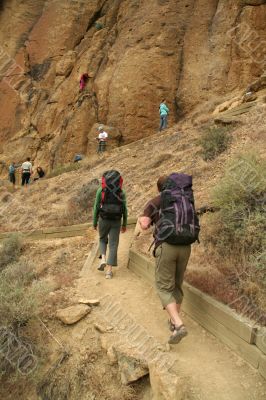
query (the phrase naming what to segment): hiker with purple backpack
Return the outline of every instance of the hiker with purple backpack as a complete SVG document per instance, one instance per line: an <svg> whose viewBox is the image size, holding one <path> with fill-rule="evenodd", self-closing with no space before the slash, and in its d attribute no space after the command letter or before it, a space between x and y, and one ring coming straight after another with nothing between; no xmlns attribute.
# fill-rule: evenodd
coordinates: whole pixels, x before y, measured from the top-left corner
<svg viewBox="0 0 266 400"><path fill-rule="evenodd" d="M147 230L151 225L155 225L154 236L154 249L153 254L156 260L155 279L157 291L164 309L168 312L170 318L168 322L169 328L172 333L168 341L169 344L177 344L188 333L180 316L180 310L183 297L182 285L186 268L188 263L191 251L191 244L198 240L200 228L198 218L195 210L192 186L192 177L188 175L180 173L174 173L169 176L163 176L158 179L157 183L157 187L160 194L148 202L145 207L143 215L139 218L139 222L142 229Z"/></svg>

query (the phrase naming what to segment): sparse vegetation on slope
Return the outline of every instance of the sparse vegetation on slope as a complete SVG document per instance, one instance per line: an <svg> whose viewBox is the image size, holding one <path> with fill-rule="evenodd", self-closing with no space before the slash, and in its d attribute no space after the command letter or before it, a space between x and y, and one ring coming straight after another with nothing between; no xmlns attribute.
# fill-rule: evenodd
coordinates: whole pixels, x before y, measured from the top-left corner
<svg viewBox="0 0 266 400"><path fill-rule="evenodd" d="M47 178L52 178L63 174L66 173L80 169L81 165L80 163L70 163L68 164L60 165L51 170L51 171L47 176Z"/></svg>
<svg viewBox="0 0 266 400"><path fill-rule="evenodd" d="M218 156L218 155L227 150L231 140L229 133L229 128L227 127L214 125L209 127L204 132L199 141L201 148L201 156L205 161L212 160Z"/></svg>
<svg viewBox="0 0 266 400"><path fill-rule="evenodd" d="M265 253L266 239L265 235L266 219L265 199L266 183L265 177L266 163L252 152L248 152L237 157L227 164L225 171L225 175L213 190L213 203L221 210L209 218L209 224L207 240L214 245L212 249L224 261L219 263L221 272L229 278L237 288L239 295L245 295L257 308L257 318L262 310L265 315L266 305L266 282L265 278L266 274ZM266 322L265 318L261 317L261 322Z"/></svg>
<svg viewBox="0 0 266 400"><path fill-rule="evenodd" d="M1 247L0 248L0 273L3 268L4 268L9 264L18 260L19 257L21 252L22 244L20 237L15 234L4 240Z"/></svg>
<svg viewBox="0 0 266 400"><path fill-rule="evenodd" d="M21 260L14 264L10 264L0 275L1 280L0 285L0 325L12 327L15 330L37 314L39 310L40 300L43 293L43 287L34 279L35 277L32 264L25 260Z"/></svg>

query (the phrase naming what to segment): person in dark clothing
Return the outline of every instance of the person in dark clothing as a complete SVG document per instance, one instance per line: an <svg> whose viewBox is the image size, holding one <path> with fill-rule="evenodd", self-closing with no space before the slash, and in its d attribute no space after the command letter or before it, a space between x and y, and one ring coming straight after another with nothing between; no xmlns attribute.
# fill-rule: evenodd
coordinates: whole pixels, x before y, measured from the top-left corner
<svg viewBox="0 0 266 400"><path fill-rule="evenodd" d="M27 187L30 182L31 174L32 176L32 163L30 162L30 158L28 157L26 161L24 163L23 162L21 167L22 181L22 186L26 186Z"/></svg>
<svg viewBox="0 0 266 400"><path fill-rule="evenodd" d="M34 178L34 181L38 180L44 177L45 175L45 173L43 169L39 166L38 166L36 171L38 175L38 176Z"/></svg>
<svg viewBox="0 0 266 400"><path fill-rule="evenodd" d="M12 162L9 167L9 180L13 185L13 187L15 187L16 179L15 173L16 169L15 164L16 163Z"/></svg>
<svg viewBox="0 0 266 400"><path fill-rule="evenodd" d="M118 171L112 170L105 173L102 178L102 186L97 190L93 212L93 225L95 229L99 228L99 243L101 263L98 268L99 271L105 271L106 279L112 279L113 275L112 269L117 266L117 254L119 242L120 232L124 233L126 231L128 210L127 209L126 194L122 187L123 180ZM106 259L107 247L109 247L109 253Z"/></svg>
<svg viewBox="0 0 266 400"><path fill-rule="evenodd" d="M82 161L83 157L81 154L76 154L74 158L74 163L81 161Z"/></svg>

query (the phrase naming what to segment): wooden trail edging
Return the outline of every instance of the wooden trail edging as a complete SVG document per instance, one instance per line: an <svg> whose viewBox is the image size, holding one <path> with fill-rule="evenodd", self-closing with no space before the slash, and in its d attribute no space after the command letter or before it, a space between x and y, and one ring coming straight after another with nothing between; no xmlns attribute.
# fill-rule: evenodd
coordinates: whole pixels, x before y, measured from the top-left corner
<svg viewBox="0 0 266 400"><path fill-rule="evenodd" d="M64 226L47 228L25 232L15 231L17 232L8 232L0 233L0 241L4 240L14 234L17 234L23 238L29 240L38 240L58 238L64 238L80 236L84 236L88 233L88 229L92 227L92 223L85 223L83 224L74 225L68 226ZM128 219L128 225L136 225L136 217L132 217Z"/></svg>
<svg viewBox="0 0 266 400"><path fill-rule="evenodd" d="M184 282L183 288L184 292L184 301L182 305L183 310L193 319L199 323L203 327L219 339L254 367L259 370L260 374L266 379L266 328L261 328L256 326L249 320L239 315L229 307L217 301L195 288ZM154 263L143 255L139 254L136 250L130 249L129 256L128 268L153 286L154 286Z"/></svg>

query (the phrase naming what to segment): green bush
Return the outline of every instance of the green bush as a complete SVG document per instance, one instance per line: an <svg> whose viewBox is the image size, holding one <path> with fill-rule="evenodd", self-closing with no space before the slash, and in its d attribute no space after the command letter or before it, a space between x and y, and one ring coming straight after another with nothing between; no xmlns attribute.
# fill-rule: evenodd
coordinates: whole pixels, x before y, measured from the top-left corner
<svg viewBox="0 0 266 400"><path fill-rule="evenodd" d="M17 261L21 253L22 246L22 242L20 237L19 236L19 235L14 234L4 240L0 248L0 271L4 268L9 264L15 261Z"/></svg>
<svg viewBox="0 0 266 400"><path fill-rule="evenodd" d="M208 128L203 134L199 140L199 143L202 149L200 153L202 157L205 161L212 160L227 149L231 141L231 137L228 132L228 127L216 126L216 125Z"/></svg>

